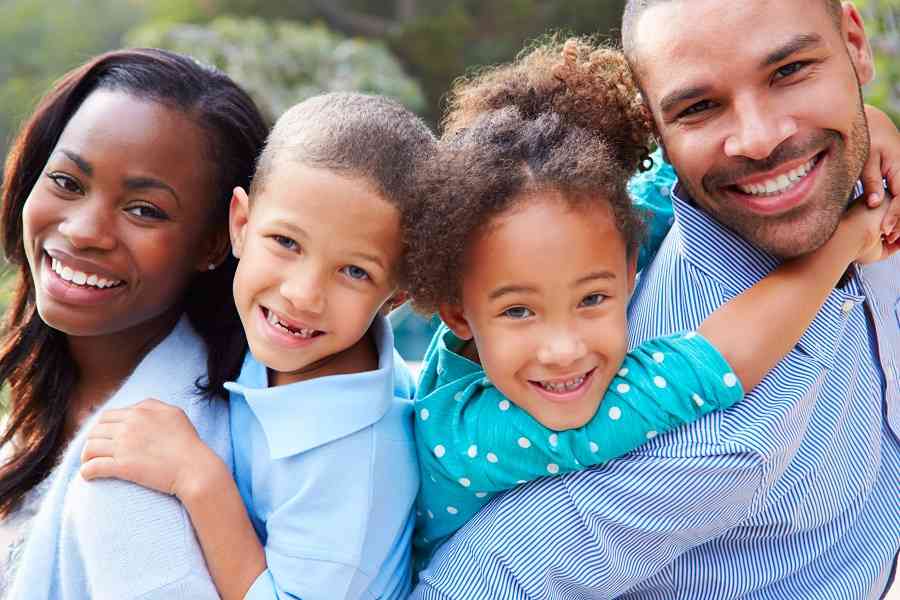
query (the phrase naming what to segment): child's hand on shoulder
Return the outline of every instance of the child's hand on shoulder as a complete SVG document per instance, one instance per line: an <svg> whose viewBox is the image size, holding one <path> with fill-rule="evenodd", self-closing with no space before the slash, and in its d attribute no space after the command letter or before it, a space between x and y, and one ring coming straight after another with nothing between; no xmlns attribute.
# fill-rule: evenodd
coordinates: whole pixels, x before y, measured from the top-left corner
<svg viewBox="0 0 900 600"><path fill-rule="evenodd" d="M154 399L147 399L129 408L104 411L87 435L87 440L82 455L81 475L87 480L102 478L123 479L160 492L177 496L183 501L212 473L225 464L200 439L193 425L181 409Z"/></svg>
<svg viewBox="0 0 900 600"><path fill-rule="evenodd" d="M900 204L900 198L895 198L889 203L883 201L872 207L861 201L857 202L847 210L839 225L837 235L842 235L851 245L854 251L854 262L865 264L876 262L888 258L900 250L900 241L897 240L900 223L894 220L893 228L886 233L883 230L884 223L892 213L896 213ZM889 242L892 237L895 241Z"/></svg>
<svg viewBox="0 0 900 600"><path fill-rule="evenodd" d="M888 244L893 244L900 240L900 184L900 132L888 116L880 110L866 105L865 110L868 123L871 143L869 157L863 169L862 179L866 201L870 207L874 208L887 199L890 205L884 215L881 230ZM887 190L883 189L885 179L887 183Z"/></svg>

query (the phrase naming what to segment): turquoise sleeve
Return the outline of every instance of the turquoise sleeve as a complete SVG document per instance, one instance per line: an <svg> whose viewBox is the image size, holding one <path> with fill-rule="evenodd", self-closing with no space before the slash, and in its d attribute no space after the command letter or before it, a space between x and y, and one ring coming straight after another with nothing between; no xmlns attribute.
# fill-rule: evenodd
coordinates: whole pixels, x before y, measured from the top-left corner
<svg viewBox="0 0 900 600"><path fill-rule="evenodd" d="M670 194L677 182L677 176L672 166L662 158L662 150L657 150L651 156L654 165L647 171L636 175L628 182L628 189L633 205L644 213L647 225L647 231L638 256L638 270L644 269L653 259L674 221L674 216Z"/></svg>

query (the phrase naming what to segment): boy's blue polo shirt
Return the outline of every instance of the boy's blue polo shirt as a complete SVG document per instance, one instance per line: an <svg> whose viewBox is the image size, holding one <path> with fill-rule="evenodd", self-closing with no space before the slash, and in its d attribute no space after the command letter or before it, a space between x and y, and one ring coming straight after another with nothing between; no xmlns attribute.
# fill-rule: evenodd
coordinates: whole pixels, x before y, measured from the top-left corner
<svg viewBox="0 0 900 600"><path fill-rule="evenodd" d="M269 388L266 368L247 353L238 381L226 383L230 396L235 479L254 526L265 548L268 570L261 574L246 595L246 599L299 598L305 600L351 598L406 598L410 590L410 547L414 518L412 510L419 483L412 427L413 380L393 345L393 335L386 319L378 316L372 330L379 353L378 370L325 377Z"/></svg>

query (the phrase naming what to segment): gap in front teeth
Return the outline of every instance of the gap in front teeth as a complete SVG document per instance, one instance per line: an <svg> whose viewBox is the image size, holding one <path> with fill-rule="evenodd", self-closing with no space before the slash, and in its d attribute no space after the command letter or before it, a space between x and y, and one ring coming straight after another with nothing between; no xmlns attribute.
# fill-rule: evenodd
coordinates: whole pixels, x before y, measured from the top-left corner
<svg viewBox="0 0 900 600"><path fill-rule="evenodd" d="M292 336L306 339L314 337L321 333L314 329L302 328L295 330L280 322L276 314L271 310L267 309L267 321L272 325L277 327Z"/></svg>
<svg viewBox="0 0 900 600"><path fill-rule="evenodd" d="M800 180L804 178L815 166L819 158L818 155L806 163L788 173L772 179L757 184L745 185L737 185L736 187L743 193L756 196L768 196L782 193L793 186Z"/></svg>
<svg viewBox="0 0 900 600"><path fill-rule="evenodd" d="M51 269L63 279L73 284L83 287L91 287L103 289L120 285L123 281L110 280L100 277L94 274L89 275L83 272L74 270L67 266L62 265L61 261L51 257Z"/></svg>

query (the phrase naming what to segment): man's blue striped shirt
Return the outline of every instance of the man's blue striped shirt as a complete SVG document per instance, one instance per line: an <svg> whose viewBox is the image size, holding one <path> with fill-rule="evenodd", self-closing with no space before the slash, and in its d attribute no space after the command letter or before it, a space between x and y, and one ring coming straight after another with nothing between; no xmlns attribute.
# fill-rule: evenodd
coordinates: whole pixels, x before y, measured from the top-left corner
<svg viewBox="0 0 900 600"><path fill-rule="evenodd" d="M900 268L900 255L886 262L854 269L848 282L834 291L796 348L738 406L661 437L611 464L527 484L491 503L438 552L412 597L420 600L633 598L650 599L878 599L885 588L900 541ZM695 328L713 310L763 277L777 262L675 195L676 222L654 262L641 278L630 313L632 344L673 331Z"/></svg>

